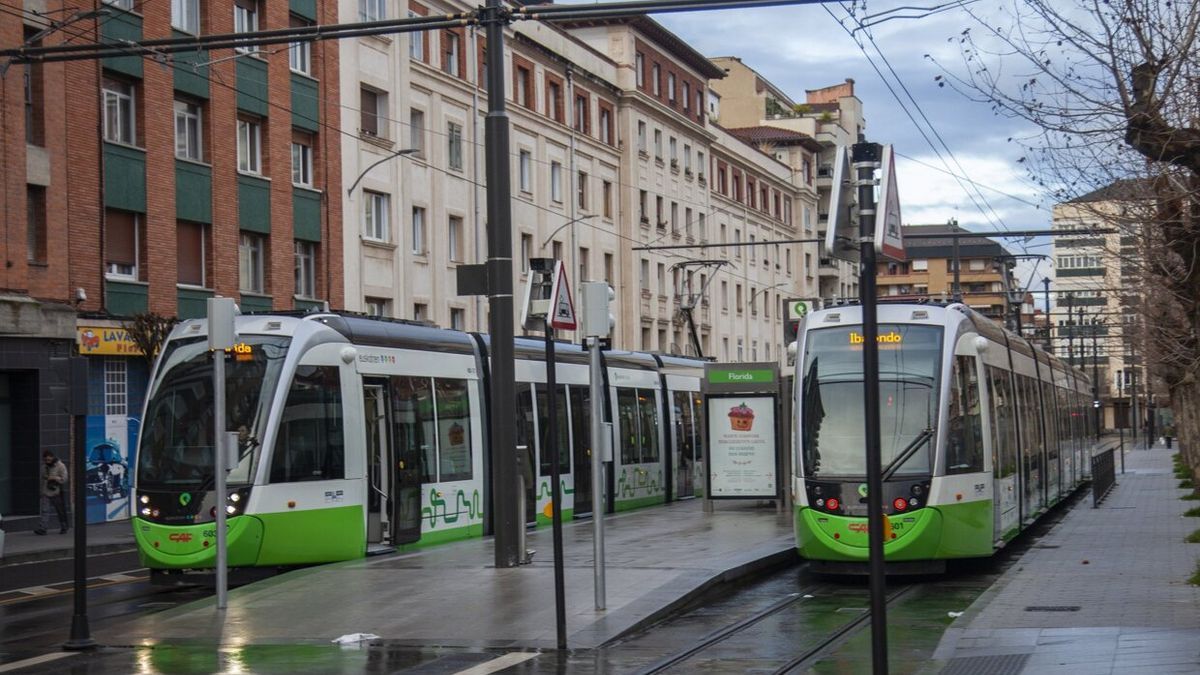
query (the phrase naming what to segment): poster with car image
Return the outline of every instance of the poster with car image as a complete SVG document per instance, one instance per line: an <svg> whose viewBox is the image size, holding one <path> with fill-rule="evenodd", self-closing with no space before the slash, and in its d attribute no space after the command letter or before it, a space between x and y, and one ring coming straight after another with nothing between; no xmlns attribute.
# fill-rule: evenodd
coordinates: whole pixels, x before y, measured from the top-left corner
<svg viewBox="0 0 1200 675"><path fill-rule="evenodd" d="M776 441L775 396L734 395L730 396L710 396L707 400L707 417L709 448L709 486L711 498L754 498L773 499L778 497L778 463L776 453Z"/></svg>

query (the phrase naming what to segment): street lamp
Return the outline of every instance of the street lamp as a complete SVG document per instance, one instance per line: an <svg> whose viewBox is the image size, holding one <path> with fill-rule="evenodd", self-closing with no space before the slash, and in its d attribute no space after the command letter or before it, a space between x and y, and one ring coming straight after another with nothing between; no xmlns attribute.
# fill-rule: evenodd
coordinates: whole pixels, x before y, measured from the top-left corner
<svg viewBox="0 0 1200 675"><path fill-rule="evenodd" d="M361 172L347 191L347 196L352 197L353 191L370 171L381 164L401 155L412 154L421 151L417 148L405 148L396 151L389 155L378 160Z"/></svg>
<svg viewBox="0 0 1200 675"><path fill-rule="evenodd" d="M556 235L565 228L575 223L597 217L597 214L589 214L576 218L574 218L565 222L549 234L547 238L543 241L539 247L539 251L545 248L545 247L553 238Z"/></svg>
<svg viewBox="0 0 1200 675"><path fill-rule="evenodd" d="M770 290L789 285L785 281L771 286L757 289L756 289L750 294L748 301L748 307L754 307L754 301L757 296ZM746 319L746 338L750 337L750 313L748 310L745 315ZM769 337L767 338L767 344L769 344ZM783 353L778 356L782 357Z"/></svg>

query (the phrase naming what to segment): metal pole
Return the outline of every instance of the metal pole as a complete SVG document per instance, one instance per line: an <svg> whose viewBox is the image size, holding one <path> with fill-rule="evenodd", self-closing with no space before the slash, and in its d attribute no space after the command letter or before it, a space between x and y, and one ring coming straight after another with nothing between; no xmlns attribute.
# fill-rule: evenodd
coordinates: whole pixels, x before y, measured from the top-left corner
<svg viewBox="0 0 1200 675"><path fill-rule="evenodd" d="M213 439L215 494L216 564L216 581L217 609L224 610L227 604L227 575L226 484L225 415L225 350L217 349L212 352L213 356L214 416Z"/></svg>
<svg viewBox="0 0 1200 675"><path fill-rule="evenodd" d="M1125 471L1124 450L1124 431L1123 427L1118 427L1119 433L1120 445L1119 445L1121 461L1121 471L1122 475Z"/></svg>
<svg viewBox="0 0 1200 675"><path fill-rule="evenodd" d="M1050 280L1047 276L1042 282L1044 287L1045 301L1046 340L1047 350L1053 354L1053 343L1052 339L1053 331L1052 332L1053 324L1051 319L1050 302Z"/></svg>
<svg viewBox="0 0 1200 675"><path fill-rule="evenodd" d="M960 279L960 263L959 240L959 236L952 236L952 245L953 251L952 255L953 261L953 277L952 294L954 302L961 302L962 298ZM873 271L872 276L875 276Z"/></svg>
<svg viewBox="0 0 1200 675"><path fill-rule="evenodd" d="M87 363L83 357L71 357L70 362L70 411L73 416L74 434L73 452L70 458L71 472L68 483L60 489L71 489L74 526L74 609L68 641L63 646L64 650L75 651L97 648L97 643L91 638L87 610L87 543L86 484L87 382Z"/></svg>
<svg viewBox="0 0 1200 675"><path fill-rule="evenodd" d="M565 596L561 509L561 466L559 450L554 331L548 315L545 322L545 348L547 391L547 413L548 419L547 442L543 452L549 452L551 471L551 489L552 527L554 566L554 581L557 647L561 651L567 650L565 608Z"/></svg>
<svg viewBox="0 0 1200 675"><path fill-rule="evenodd" d="M495 535L494 562L497 567L515 567L521 562L520 533L525 524L518 521L517 502L525 497L518 491L514 424L509 423L515 418L515 398L511 210L511 189L509 165L509 120L506 113L504 60L504 29L509 17L500 0L488 0L482 14L486 29L488 88L488 112L485 123L485 176L487 207L489 326L491 353L491 375L490 392L493 421L490 427L494 489L493 524Z"/></svg>
<svg viewBox="0 0 1200 675"><path fill-rule="evenodd" d="M604 510L604 491L605 487L603 465L605 444L603 435L605 430L603 407L603 385L601 361L601 338L594 336L590 338L589 358L590 376L591 452L594 572L595 594L595 609L600 610L606 609L604 534L603 530Z"/></svg>
<svg viewBox="0 0 1200 675"><path fill-rule="evenodd" d="M1072 324L1073 294L1067 293L1066 299L1067 301L1066 324L1068 335L1068 363L1071 367L1075 365L1074 360L1073 341L1074 343L1074 330Z"/></svg>
<svg viewBox="0 0 1200 675"><path fill-rule="evenodd" d="M859 141L853 146L852 161L857 173L860 237L860 299L863 321L864 414L865 420L870 576L870 600L873 674L886 675L888 671L886 604L886 587L883 532L882 474L879 417L879 382L876 268L874 229L875 216L874 177L881 160L881 145ZM957 292L957 238L955 238L956 296Z"/></svg>
<svg viewBox="0 0 1200 675"><path fill-rule="evenodd" d="M1136 383L1136 367L1130 366L1127 370L1130 375L1130 388L1132 419L1131 423L1132 435L1131 443L1134 450L1136 450L1137 444L1139 420L1139 416ZM1133 355L1131 351L1131 363Z"/></svg>
<svg viewBox="0 0 1200 675"><path fill-rule="evenodd" d="M480 83L484 75L479 70L477 57L475 61L476 79L475 85L472 89L471 125L472 135L472 160L471 175L473 179L472 192L472 206L474 218L474 262L478 264L483 261L482 249L483 245L480 191L482 187L479 168L479 156L482 143L480 143L479 104ZM485 314L483 295L475 295L475 322L476 330L483 330ZM471 54L478 55L478 26L471 26Z"/></svg>
<svg viewBox="0 0 1200 675"><path fill-rule="evenodd" d="M1101 433L1101 417L1102 407L1100 406L1098 364L1099 359L1098 342L1098 324L1092 324L1093 362L1093 382L1095 429L1095 436L1098 443Z"/></svg>

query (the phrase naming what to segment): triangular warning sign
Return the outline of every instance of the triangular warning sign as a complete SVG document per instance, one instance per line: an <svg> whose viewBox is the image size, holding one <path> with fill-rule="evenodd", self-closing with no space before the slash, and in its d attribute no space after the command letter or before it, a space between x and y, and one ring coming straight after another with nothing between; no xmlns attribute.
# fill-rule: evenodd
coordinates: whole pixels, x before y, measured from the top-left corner
<svg viewBox="0 0 1200 675"><path fill-rule="evenodd" d="M550 322L551 328L565 330L575 330L577 326L576 316L564 266L560 260L555 266L552 294L550 300Z"/></svg>
<svg viewBox="0 0 1200 675"><path fill-rule="evenodd" d="M883 150L881 183L882 189L876 209L875 245L877 253L886 258L897 261L904 261L906 257L903 240L899 193L897 185L893 150L891 145L885 145Z"/></svg>

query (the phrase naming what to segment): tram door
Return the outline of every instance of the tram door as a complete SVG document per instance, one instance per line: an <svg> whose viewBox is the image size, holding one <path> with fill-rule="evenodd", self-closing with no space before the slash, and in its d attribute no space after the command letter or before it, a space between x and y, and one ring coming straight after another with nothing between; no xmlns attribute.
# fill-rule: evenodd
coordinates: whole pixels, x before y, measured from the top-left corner
<svg viewBox="0 0 1200 675"><path fill-rule="evenodd" d="M590 392L587 386L570 386L569 395L574 461L574 513L579 515L592 513L592 452Z"/></svg>
<svg viewBox="0 0 1200 675"><path fill-rule="evenodd" d="M390 484L388 474L391 464L389 453L389 433L387 416L386 389L383 382L366 382L363 389L367 464L368 468L367 507L367 543L386 543L390 538L388 499Z"/></svg>
<svg viewBox="0 0 1200 675"><path fill-rule="evenodd" d="M693 496L694 484L695 449L693 440L694 425L692 403L689 392L675 391L672 395L674 441L672 450L675 481L674 490L674 498L679 499Z"/></svg>
<svg viewBox="0 0 1200 675"><path fill-rule="evenodd" d="M434 441L431 423L432 397L429 378L403 377L391 377L388 393L390 399L392 490L393 499L391 505L393 544L404 544L419 541L421 530L422 452Z"/></svg>
<svg viewBox="0 0 1200 675"><path fill-rule="evenodd" d="M533 405L532 386L528 383L517 382L516 387L516 400L517 422L515 431L518 460L518 473L522 476L525 490L525 520L527 524L536 522L536 507L537 497L536 474L535 421Z"/></svg>

